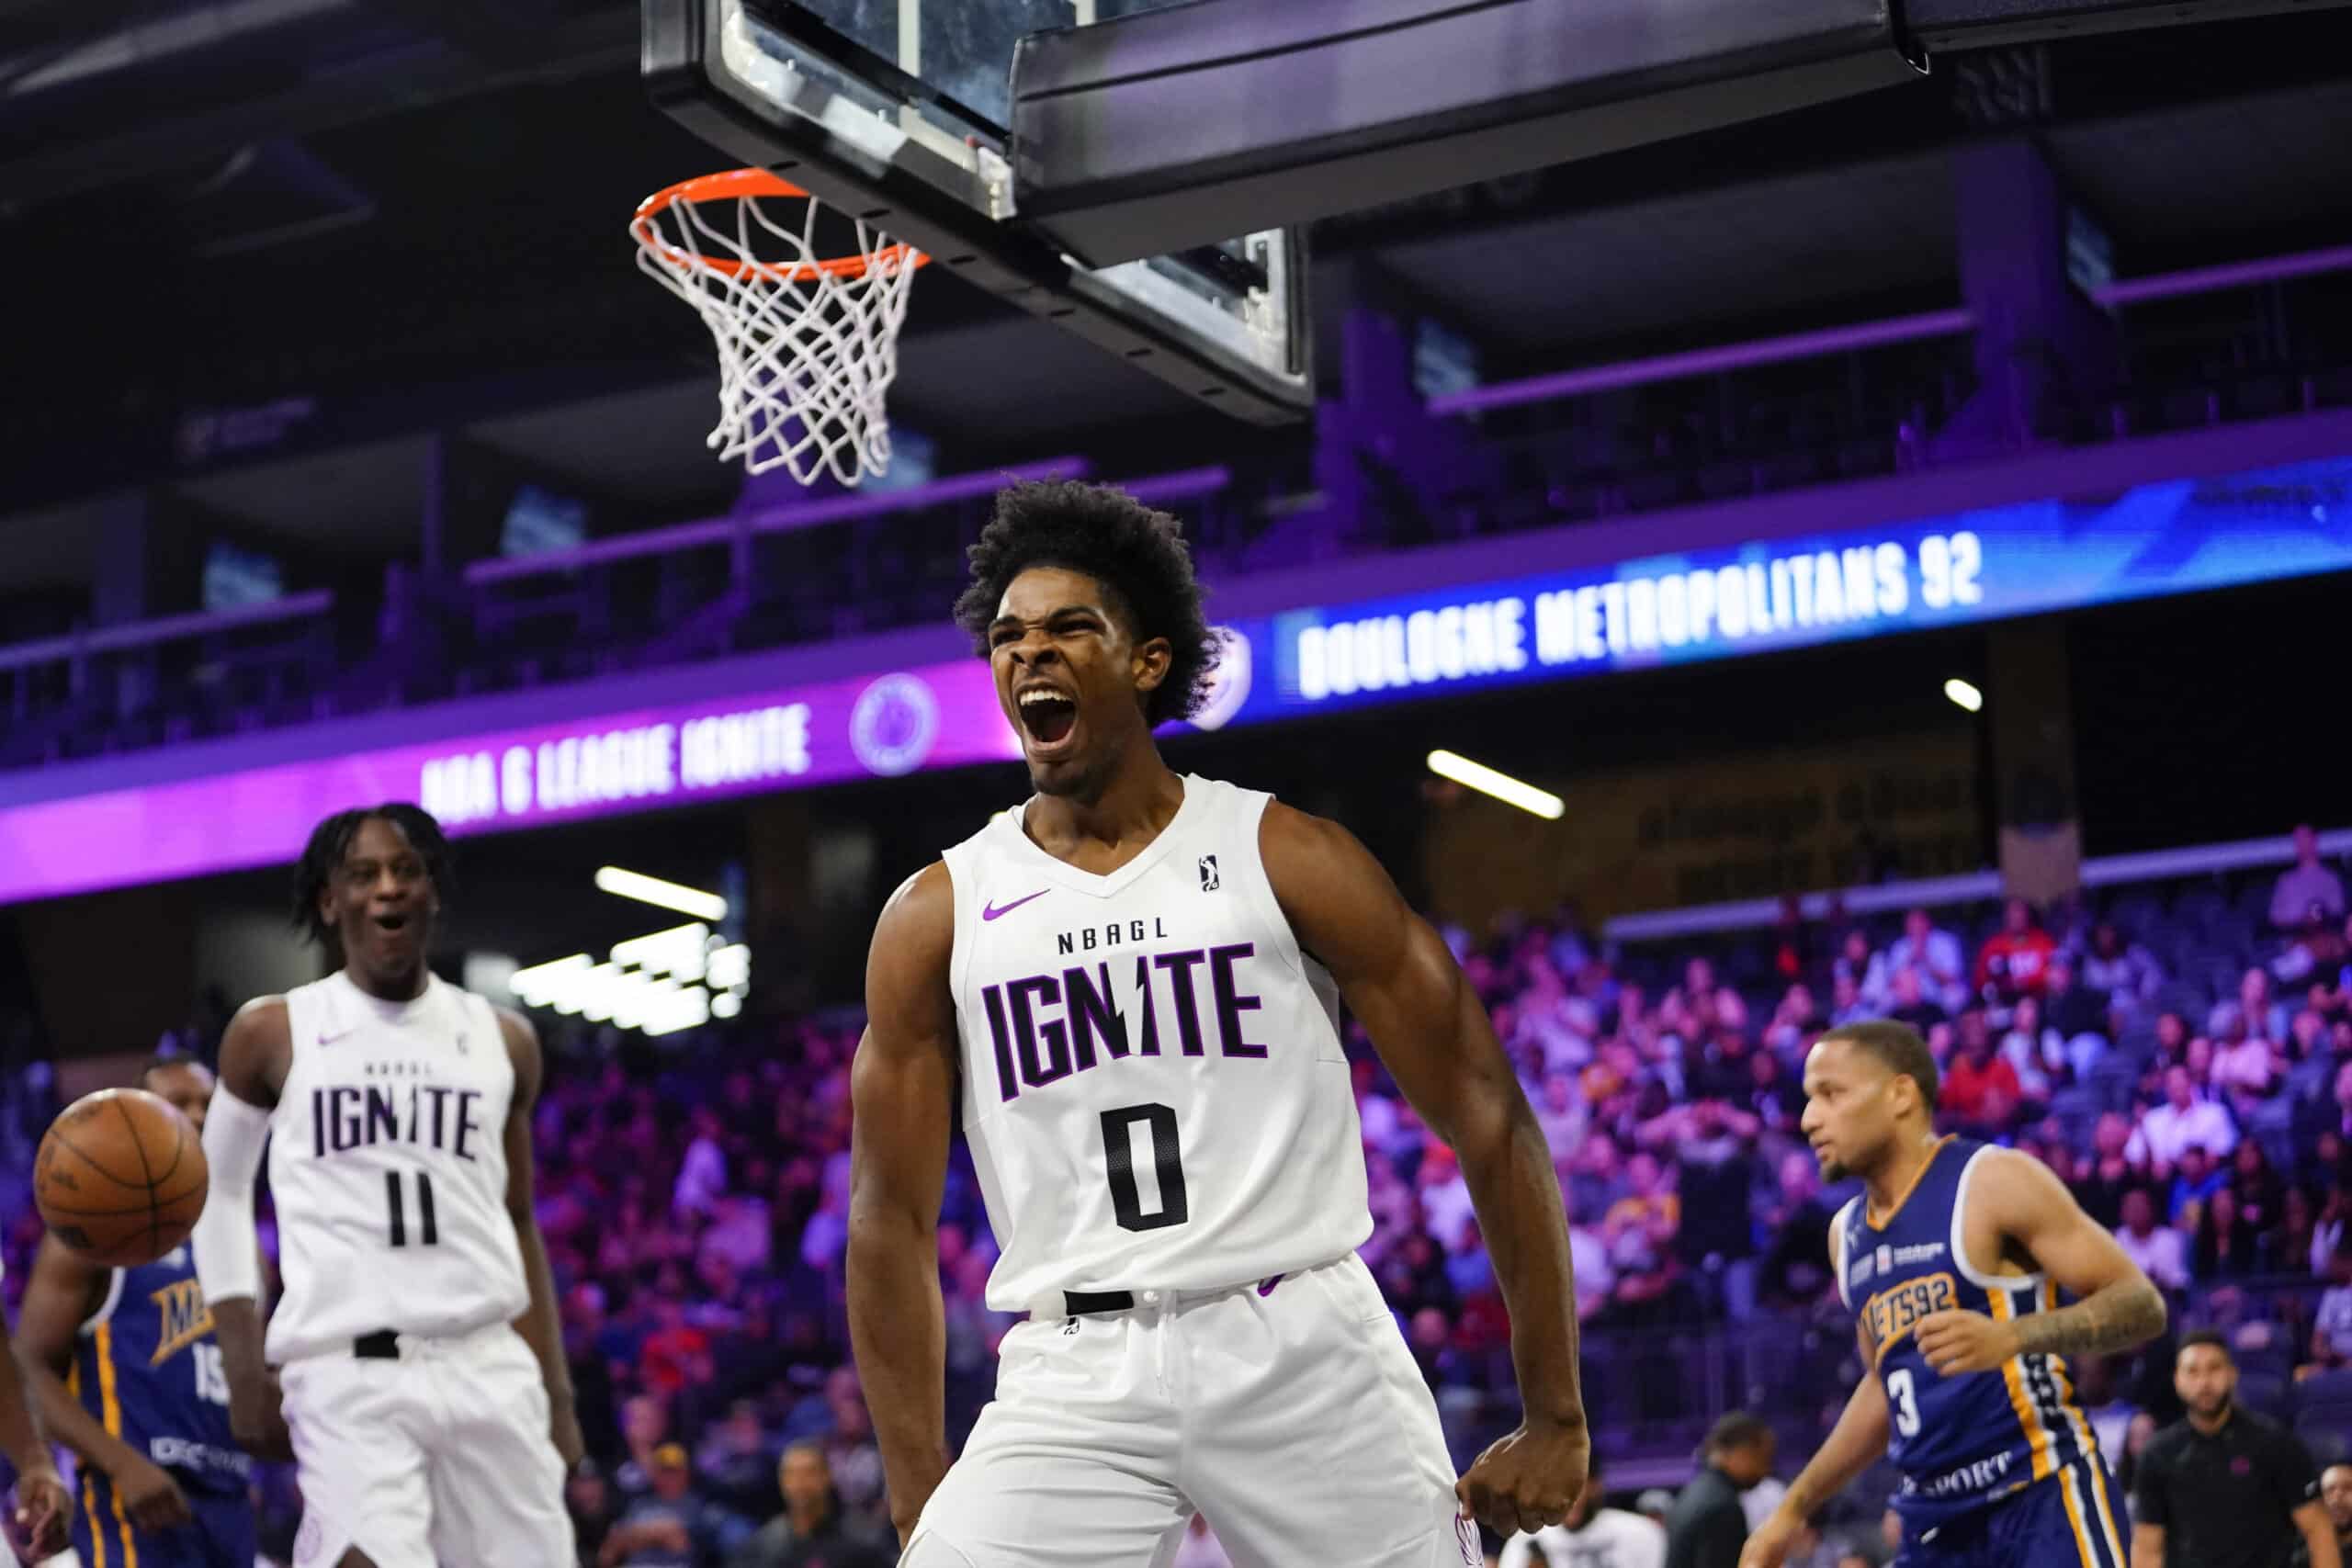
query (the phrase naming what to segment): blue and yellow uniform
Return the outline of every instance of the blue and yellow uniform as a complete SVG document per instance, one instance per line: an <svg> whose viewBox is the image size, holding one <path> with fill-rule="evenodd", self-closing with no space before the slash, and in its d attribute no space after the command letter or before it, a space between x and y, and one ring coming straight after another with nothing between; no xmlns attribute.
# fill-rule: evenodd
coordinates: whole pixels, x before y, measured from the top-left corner
<svg viewBox="0 0 2352 1568"><path fill-rule="evenodd" d="M236 1445L231 1433L225 1373L187 1247L183 1246L151 1264L113 1271L104 1303L80 1332L67 1386L104 1427L171 1474L187 1498L194 1522L174 1529L143 1532L133 1524L107 1477L90 1466L83 1467L72 1534L83 1568L250 1568L255 1559L254 1528L249 1493L252 1461Z"/></svg>
<svg viewBox="0 0 2352 1568"><path fill-rule="evenodd" d="M1979 1272L1965 1255L1962 1222L1971 1169L1988 1145L1946 1137L1883 1224L1871 1224L1859 1196L1841 1212L1836 1226L1839 1291L1873 1348L1891 1416L1890 1454L1904 1476L1894 1504L1905 1525L1901 1565L1977 1563L2125 1568L2120 1502L2060 1356L2019 1355L1994 1371L1945 1376L1920 1353L1914 1330L1929 1314L1956 1308L2006 1321L2056 1306L2056 1288L2040 1274L2007 1276Z"/></svg>

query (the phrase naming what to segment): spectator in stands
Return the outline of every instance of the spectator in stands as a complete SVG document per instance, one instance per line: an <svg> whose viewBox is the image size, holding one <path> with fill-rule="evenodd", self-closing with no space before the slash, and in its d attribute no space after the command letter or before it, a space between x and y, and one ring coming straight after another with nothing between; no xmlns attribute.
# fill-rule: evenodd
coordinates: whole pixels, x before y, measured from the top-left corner
<svg viewBox="0 0 2352 1568"><path fill-rule="evenodd" d="M1826 1265L1829 1228L1837 1208L1821 1196L1817 1161L1804 1150L1792 1150L1781 1156L1777 1190L1762 1215L1770 1243L1759 1272L1759 1292L1763 1299L1777 1304L1804 1307L1819 1301L1832 1283Z"/></svg>
<svg viewBox="0 0 2352 1568"><path fill-rule="evenodd" d="M605 1474L594 1459L582 1460L566 1480L566 1506L573 1525L578 1568L591 1568L600 1561L602 1549L616 1516L616 1506Z"/></svg>
<svg viewBox="0 0 2352 1568"><path fill-rule="evenodd" d="M1833 978L1830 1020L1832 1027L1842 1027L1852 1022L1879 1016L1883 1009L1865 1000L1858 982L1848 975L1841 973Z"/></svg>
<svg viewBox="0 0 2352 1568"><path fill-rule="evenodd" d="M2126 1153L2132 1135L2132 1124L2120 1112L2104 1112L2094 1126L2092 1153L2078 1164L2076 1178L2070 1185L2084 1211L2103 1226L2114 1231L2122 1222L2122 1200L2129 1191L2146 1190L2148 1177L2127 1158Z"/></svg>
<svg viewBox="0 0 2352 1568"><path fill-rule="evenodd" d="M1442 1249L1426 1232L1417 1229L1408 1234L1395 1248L1382 1280L1384 1290L1393 1307L1408 1320L1422 1310L1436 1309L1450 1324L1459 1307Z"/></svg>
<svg viewBox="0 0 2352 1568"><path fill-rule="evenodd" d="M2238 999L2248 1033L2271 1043L2286 1038L2291 1017L2290 1009L2275 998L2269 973L2259 967L2248 967L2242 976Z"/></svg>
<svg viewBox="0 0 2352 1568"><path fill-rule="evenodd" d="M1570 1156L1585 1137L1589 1120L1587 1109L1576 1091L1575 1080L1566 1073L1553 1073L1545 1078L1534 1113L1551 1156L1555 1163Z"/></svg>
<svg viewBox="0 0 2352 1568"><path fill-rule="evenodd" d="M2226 1101L2240 1119L2247 1117L2282 1084L2289 1065L2282 1047L2274 1043L2276 1038L2248 1032L2246 1012L2237 1004L2224 1003L2216 1009L2209 1036L2214 1043L2211 1080L2213 1092Z"/></svg>
<svg viewBox="0 0 2352 1568"><path fill-rule="evenodd" d="M1600 1230L1589 1223L1590 1211L1570 1206L1575 1217L1570 1228L1573 1272L1579 1322L1589 1322L1608 1309L1613 1292L1615 1276L1609 1247Z"/></svg>
<svg viewBox="0 0 2352 1568"><path fill-rule="evenodd" d="M1655 1156L1639 1151L1626 1162L1628 1192L1609 1209L1601 1231L1617 1280L1611 1306L1618 1315L1632 1321L1650 1322L1661 1315L1679 1276L1675 1242L1680 1221L1679 1197L1668 1188L1665 1171Z"/></svg>
<svg viewBox="0 0 2352 1568"><path fill-rule="evenodd" d="M2276 879L2268 913L2273 929L2292 936L2316 920L2341 921L2346 917L2346 893L2340 877L2322 862L2317 833L2310 824L2301 824L2292 830L2296 863Z"/></svg>
<svg viewBox="0 0 2352 1568"><path fill-rule="evenodd" d="M786 1450L775 1473L785 1507L736 1551L728 1568L886 1568L892 1559L877 1544L850 1528L834 1487L822 1446L802 1441Z"/></svg>
<svg viewBox="0 0 2352 1568"><path fill-rule="evenodd" d="M2352 1365L2352 1283L2340 1276L2322 1295L2312 1316L2308 1359L2296 1370L2299 1380L2320 1371L2341 1370Z"/></svg>
<svg viewBox="0 0 2352 1568"><path fill-rule="evenodd" d="M1740 1500L1742 1494L1771 1473L1776 1450L1775 1433L1763 1420L1743 1411L1735 1411L1720 1418L1710 1430L1702 1452L1703 1470L1682 1490L1667 1519L1666 1568L1736 1568L1749 1529Z"/></svg>
<svg viewBox="0 0 2352 1568"><path fill-rule="evenodd" d="M2116 1018L2106 1006L2104 998L2078 987L2076 964L2073 955L2062 948L2052 955L2044 995L2036 1003L2046 1027L2055 1031L2063 1042L2069 1068L2075 1082L2087 1082L2108 1052L2109 1036L2120 1032Z"/></svg>
<svg viewBox="0 0 2352 1568"><path fill-rule="evenodd" d="M775 1475L775 1457L762 1425L757 1404L748 1398L731 1401L725 1419L712 1424L694 1457L695 1472L701 1477L703 1494L741 1517L753 1519L765 1513L772 1499Z"/></svg>
<svg viewBox="0 0 2352 1568"><path fill-rule="evenodd" d="M2072 1080L2073 1070L2064 1041L2057 1030L2043 1023L2040 1001L2031 996L2020 998L2012 1013L2011 1026L1999 1042L1999 1054L2012 1067L2024 1098L2046 1104L2053 1090Z"/></svg>
<svg viewBox="0 0 2352 1568"><path fill-rule="evenodd" d="M721 1521L716 1510L695 1493L689 1458L684 1447L672 1442L657 1448L650 1459L651 1490L629 1505L607 1535L598 1555L602 1568L713 1568L718 1562Z"/></svg>
<svg viewBox="0 0 2352 1568"><path fill-rule="evenodd" d="M2031 906L2024 898L2011 897L2005 904L2002 928L1984 942L1977 956L1973 977L1976 995L2003 1005L2012 1004L2022 996L2040 996L2045 987L2047 964L2057 944L2038 924Z"/></svg>
<svg viewBox="0 0 2352 1568"><path fill-rule="evenodd" d="M2206 1201L2196 1240L2192 1269L2197 1281L2207 1284L2255 1276L2261 1271L2254 1226L2239 1213L2234 1190L2225 1185L2215 1188Z"/></svg>
<svg viewBox="0 0 2352 1568"><path fill-rule="evenodd" d="M1890 976L1907 969L1917 972L1920 995L1948 1012L1956 1012L1967 1002L1968 980L1964 952L1956 934L1935 927L1927 908L1917 907L1905 913L1904 934L1890 945L1884 957ZM1899 1004L1901 998L1891 990L1889 996Z"/></svg>
<svg viewBox="0 0 2352 1568"><path fill-rule="evenodd" d="M2297 1185L2285 1187L2277 1205L2278 1217L2274 1224L2260 1230L2259 1241L2263 1260L2262 1272L2272 1275L2316 1273L2312 1256L2317 1238L2317 1204L2308 1188Z"/></svg>
<svg viewBox="0 0 2352 1568"><path fill-rule="evenodd" d="M2176 1229L2157 1226L2155 1203L2147 1190L2136 1188L2124 1193L2121 1208L2123 1226L2116 1235L2120 1247L2158 1286L2170 1290L2186 1289L2189 1280L2182 1237Z"/></svg>
<svg viewBox="0 0 2352 1568"><path fill-rule="evenodd" d="M2153 998L2163 978L2159 965L2144 947L2128 942L2120 929L2110 921L2095 926L2088 952L2082 958L2079 976L2082 993L2097 1001L2107 1014L2110 1032L2120 1034L2128 1030ZM2072 1025L2053 1015L2053 1022L2071 1032Z"/></svg>
<svg viewBox="0 0 2352 1568"><path fill-rule="evenodd" d="M728 1185L727 1166L721 1144L722 1129L717 1112L708 1106L699 1106L691 1113L692 1139L685 1151L673 1190L673 1210L678 1216L693 1219L706 1215Z"/></svg>
<svg viewBox="0 0 2352 1568"><path fill-rule="evenodd" d="M2197 1205L2200 1212L2225 1185L2230 1168L2216 1162L2202 1145L2192 1144L2181 1152L2169 1194L2167 1212L2172 1222L2177 1224L2190 1205Z"/></svg>
<svg viewBox="0 0 2352 1568"><path fill-rule="evenodd" d="M1891 1000L1891 968L1886 952L1874 952L1867 931L1857 926L1847 931L1830 962L1830 974L1833 984L1850 983L1856 1001L1872 1010L1867 1016L1877 1016Z"/></svg>
<svg viewBox="0 0 2352 1568"><path fill-rule="evenodd" d="M621 1432L626 1454L615 1478L616 1488L625 1503L652 1489L652 1454L669 1439L670 1416L668 1401L651 1394L639 1393L627 1400L621 1408Z"/></svg>
<svg viewBox="0 0 2352 1568"><path fill-rule="evenodd" d="M1442 1145L1433 1145L1424 1153L1419 1180L1424 1224L1433 1238L1449 1253L1459 1251L1476 1216L1469 1190L1452 1149Z"/></svg>
<svg viewBox="0 0 2352 1568"><path fill-rule="evenodd" d="M2250 1138L2241 1142L2233 1157L2229 1184L2234 1194L2238 1211L2258 1233L2279 1223L2284 1189L2259 1140Z"/></svg>
<svg viewBox="0 0 2352 1568"><path fill-rule="evenodd" d="M1905 965L1894 971L1892 985L1892 1006L1886 1010L1886 1017L1908 1025L1924 1035L1930 1033L1939 1025L1949 1022L1950 1015L1942 1005L1924 996L1919 971Z"/></svg>
<svg viewBox="0 0 2352 1568"><path fill-rule="evenodd" d="M830 1373L825 1385L825 1401L831 1425L821 1442L835 1491L849 1515L870 1520L880 1511L883 1500L883 1469L858 1375L846 1365Z"/></svg>
<svg viewBox="0 0 2352 1568"><path fill-rule="evenodd" d="M1952 1125L1977 1135L1993 1135L2013 1126L2027 1100L2018 1077L2010 1063L1993 1050L1982 1010L1970 1009L1960 1018L1953 1056L1944 1074L1938 1096L1939 1115Z"/></svg>
<svg viewBox="0 0 2352 1568"><path fill-rule="evenodd" d="M1676 1196L1679 1213L1676 1239L1678 1254L1709 1314L1744 1321L1754 1310L1757 1267L1750 1209L1758 1119L1712 1098L1668 1112L1641 1128L1640 1140L1649 1148L1671 1145L1676 1157Z"/></svg>
<svg viewBox="0 0 2352 1568"><path fill-rule="evenodd" d="M2209 1154L2226 1156L2235 1151L2239 1134L2226 1110L2197 1092L2189 1069L2184 1066L2169 1068L2165 1075L2165 1101L2147 1111L2125 1152L2134 1164L2159 1164L2168 1167L2177 1164L2183 1151L2193 1144L2202 1145Z"/></svg>
<svg viewBox="0 0 2352 1568"><path fill-rule="evenodd" d="M1743 1109L1756 1119L1766 1133L1795 1137L1804 1107L1803 1089L1784 1066L1781 1057L1771 1050L1759 1050L1752 1054L1749 1060L1750 1082L1743 1100Z"/></svg>

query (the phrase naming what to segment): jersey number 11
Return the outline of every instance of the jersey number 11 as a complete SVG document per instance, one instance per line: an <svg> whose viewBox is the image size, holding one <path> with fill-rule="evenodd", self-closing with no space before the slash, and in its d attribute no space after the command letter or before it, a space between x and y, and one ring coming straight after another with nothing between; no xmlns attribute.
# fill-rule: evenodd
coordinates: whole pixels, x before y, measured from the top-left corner
<svg viewBox="0 0 2352 1568"><path fill-rule="evenodd" d="M410 1246L407 1206L404 1202L401 1173L389 1170L385 1178L388 1199L390 1245L396 1248ZM414 1174L416 1215L418 1220L419 1245L431 1246L438 1243L437 1224L433 1190L429 1175L420 1170Z"/></svg>

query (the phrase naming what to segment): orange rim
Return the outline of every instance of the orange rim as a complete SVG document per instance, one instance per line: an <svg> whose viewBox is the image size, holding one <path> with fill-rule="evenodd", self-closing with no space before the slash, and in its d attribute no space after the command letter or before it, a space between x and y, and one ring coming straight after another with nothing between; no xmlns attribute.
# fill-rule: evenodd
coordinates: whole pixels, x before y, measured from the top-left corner
<svg viewBox="0 0 2352 1568"><path fill-rule="evenodd" d="M697 267L729 278L752 276L778 282L805 282L822 276L854 279L876 265L926 265L930 256L903 243L894 243L874 252L790 266L709 256L673 245L662 237L654 220L674 205L736 199L779 198L816 199L804 189L765 169L750 167L698 176L676 183L645 198L637 208L630 230L641 247L668 262Z"/></svg>

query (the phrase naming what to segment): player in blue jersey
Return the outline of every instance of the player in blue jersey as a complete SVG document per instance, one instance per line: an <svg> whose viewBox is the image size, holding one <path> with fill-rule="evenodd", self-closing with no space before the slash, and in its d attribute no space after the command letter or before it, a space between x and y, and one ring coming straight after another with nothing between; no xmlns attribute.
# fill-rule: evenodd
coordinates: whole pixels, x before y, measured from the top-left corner
<svg viewBox="0 0 2352 1568"><path fill-rule="evenodd" d="M2069 1380L2064 1354L2120 1351L2160 1334L2167 1316L2163 1296L2043 1164L2012 1151L1934 1133L1938 1069L1921 1036L1902 1023L1871 1021L1831 1031L1814 1046L1805 1064L1803 1127L1828 1181L1858 1176L1865 1187L1831 1225L1831 1261L1841 1296L1855 1311L1865 1373L1830 1436L1743 1551L1742 1568L1778 1568L1806 1518L1884 1453L1904 1476L1894 1503L1904 1528L1898 1568L2123 1568L2122 1505ZM2061 1308L2060 1291L2079 1299Z"/></svg>
<svg viewBox="0 0 2352 1568"><path fill-rule="evenodd" d="M83 1568L250 1568L255 1559L255 1534L249 1492L251 1461L230 1435L227 1382L188 1247L182 1245L151 1264L114 1270L82 1258L51 1236L42 1241L20 1313L18 1341L27 1375L50 1433L79 1456L80 1482L70 1529ZM201 1130L215 1080L201 1064L158 1057L137 1081L177 1107Z"/></svg>

